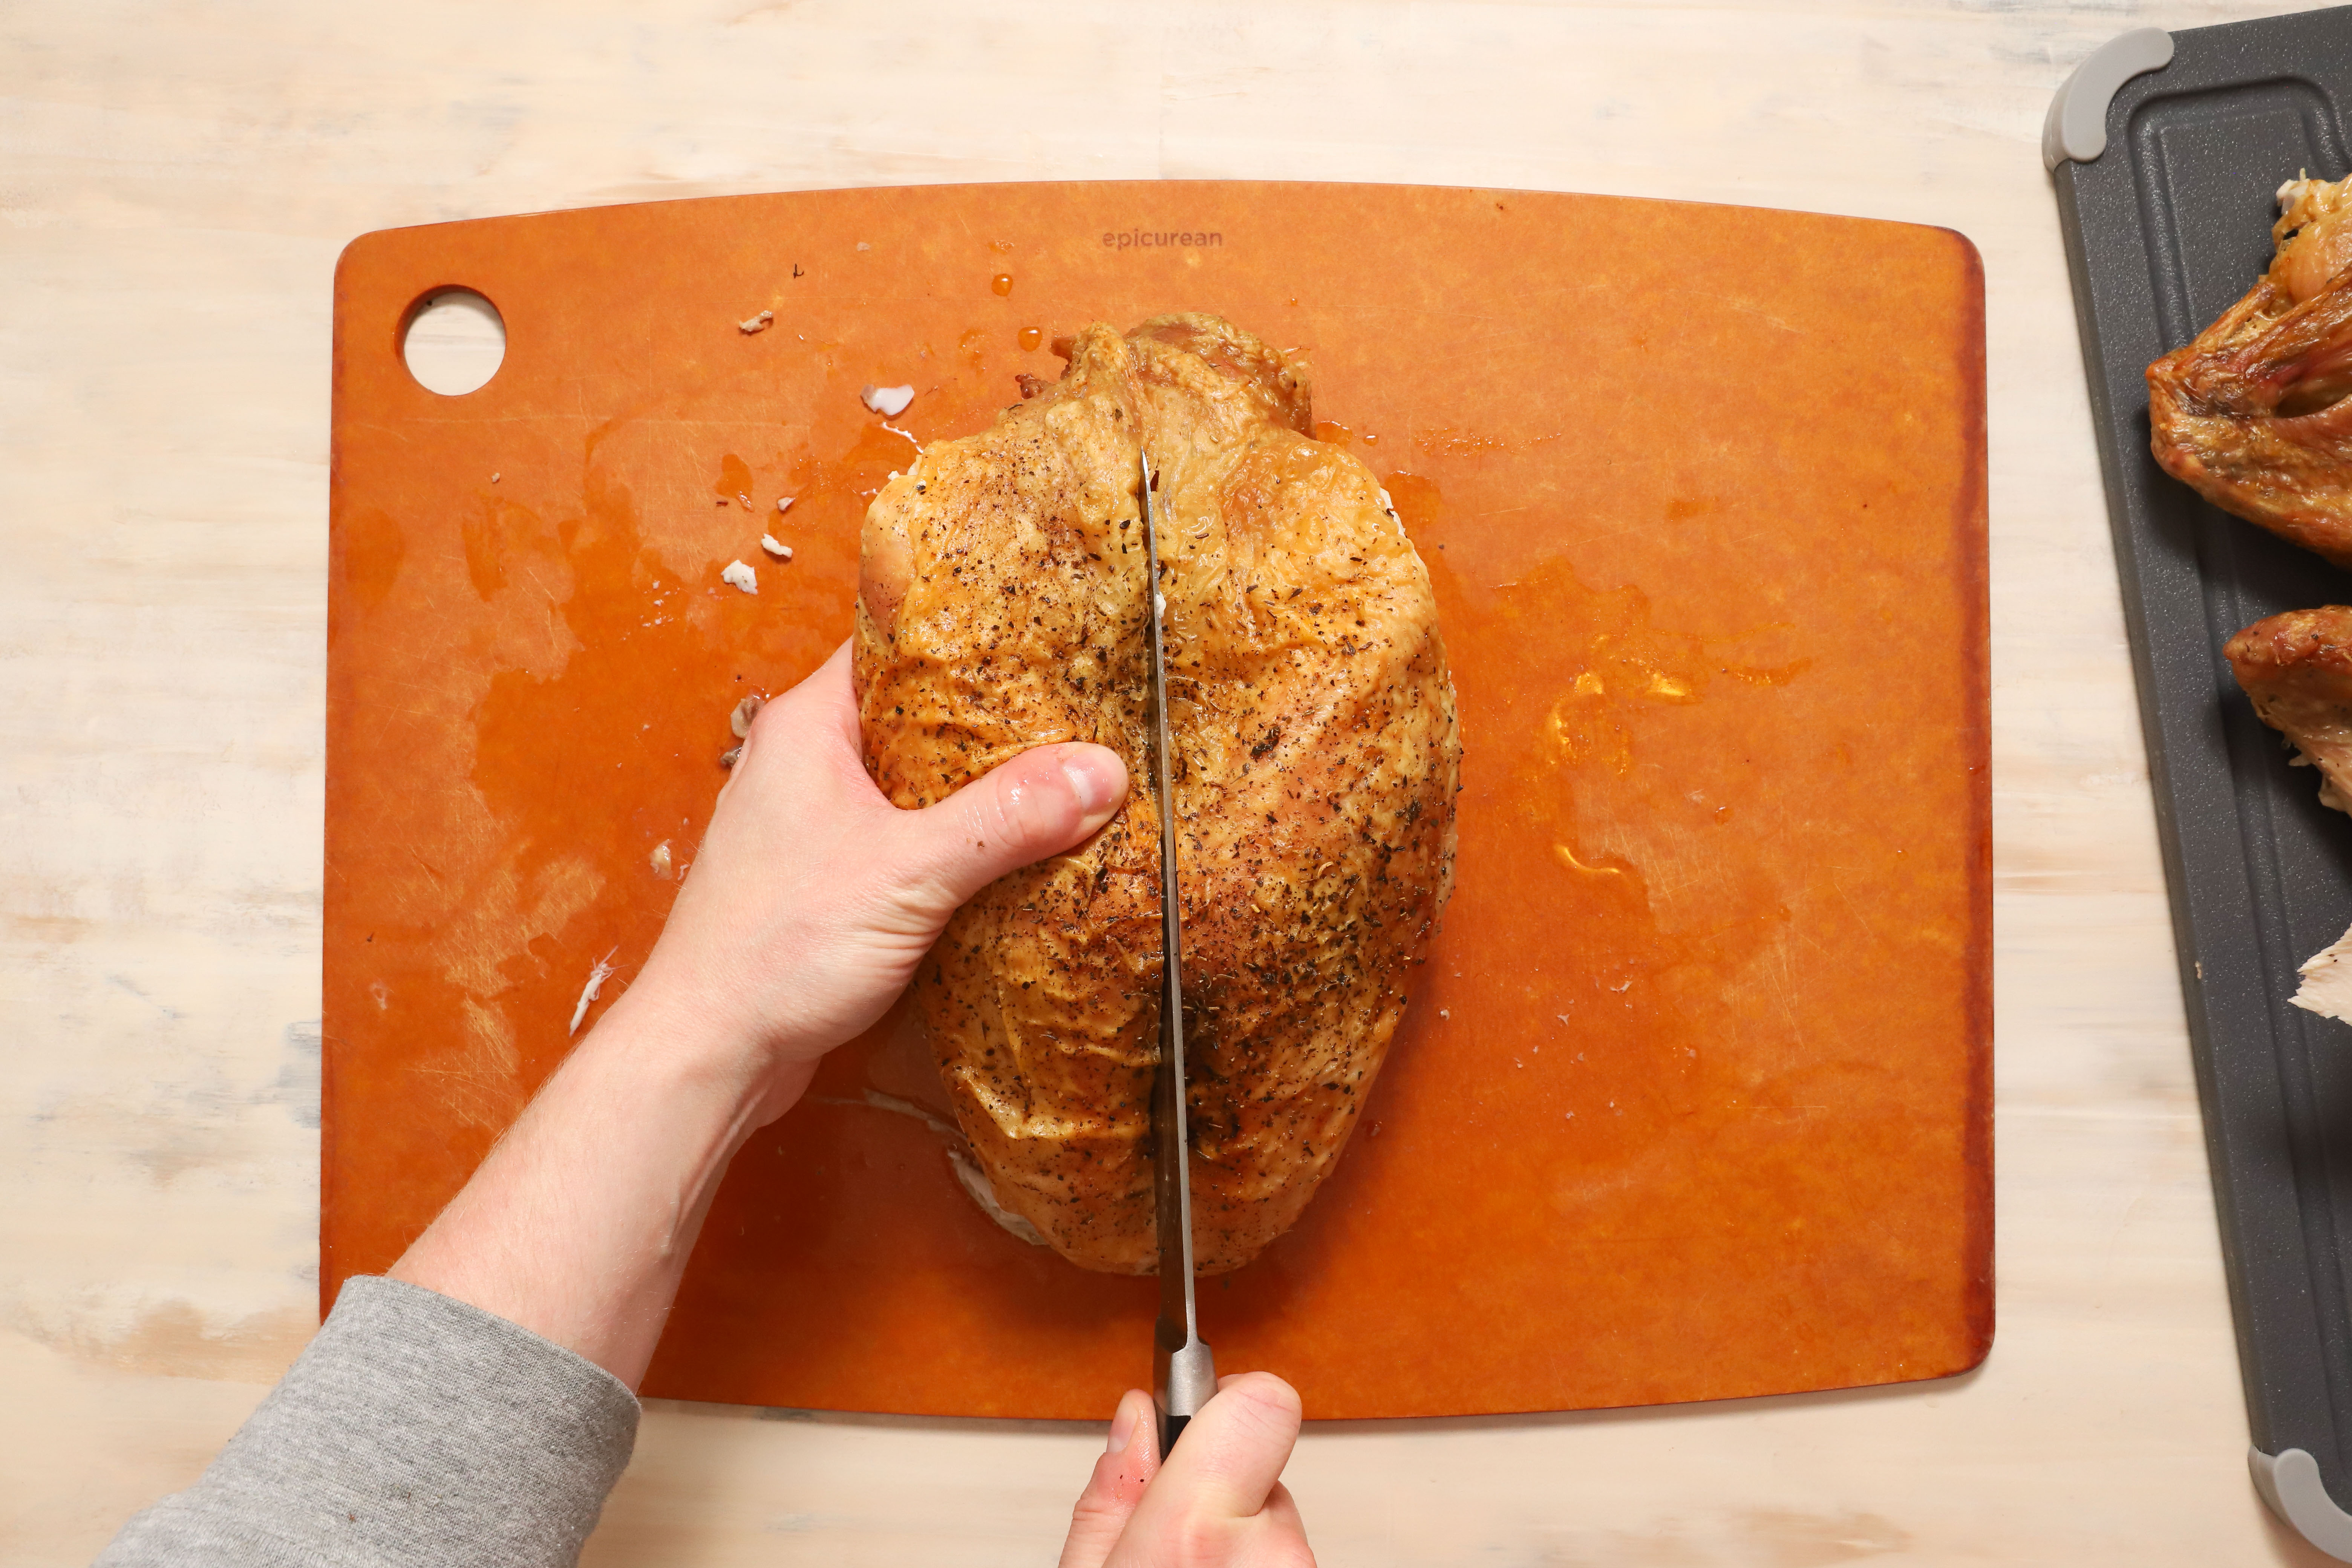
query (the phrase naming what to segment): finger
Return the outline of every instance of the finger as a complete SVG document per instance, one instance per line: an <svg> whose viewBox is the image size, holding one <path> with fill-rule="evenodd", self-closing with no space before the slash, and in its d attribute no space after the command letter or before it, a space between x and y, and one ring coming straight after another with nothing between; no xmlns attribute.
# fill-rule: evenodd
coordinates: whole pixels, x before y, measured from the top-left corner
<svg viewBox="0 0 2352 1568"><path fill-rule="evenodd" d="M1277 1481L1268 1494L1259 1517L1279 1530L1295 1534L1303 1544L1305 1538L1304 1525L1294 1497L1286 1485Z"/></svg>
<svg viewBox="0 0 2352 1568"><path fill-rule="evenodd" d="M1076 1506L1070 1531L1059 1561L1059 1568L1101 1568L1142 1498L1152 1470L1156 1440L1151 1400L1143 1391L1130 1390L1120 1399L1110 1428L1107 1450L1097 1461L1091 1478Z"/></svg>
<svg viewBox="0 0 2352 1568"><path fill-rule="evenodd" d="M937 805L902 816L892 829L910 840L905 859L910 889L942 919L999 877L1080 843L1111 818L1125 802L1128 780L1118 754L1096 744L1071 743L1034 748L1013 758Z"/></svg>
<svg viewBox="0 0 2352 1568"><path fill-rule="evenodd" d="M754 717L741 749L747 758L761 742L763 731L794 730L845 745L851 756L861 752L862 738L853 679L852 644L845 639L817 668L782 694L767 701Z"/></svg>
<svg viewBox="0 0 2352 1568"><path fill-rule="evenodd" d="M1297 1392L1279 1377L1262 1372L1221 1378L1219 1389L1188 1425L1166 1461L1145 1505L1146 1511L1162 1496L1211 1519L1247 1519L1265 1508L1297 1441L1303 1410Z"/></svg>
<svg viewBox="0 0 2352 1568"><path fill-rule="evenodd" d="M853 754L863 750L857 696L854 680L852 642L845 638L819 668L794 690L805 689L819 707L824 721L845 739Z"/></svg>
<svg viewBox="0 0 2352 1568"><path fill-rule="evenodd" d="M780 696L766 700L754 714L719 792L719 802L726 802L736 784L758 772L762 777L777 767L789 766L794 759L829 761L836 786L850 773L863 775L860 728L852 681L851 645L845 640L821 666Z"/></svg>

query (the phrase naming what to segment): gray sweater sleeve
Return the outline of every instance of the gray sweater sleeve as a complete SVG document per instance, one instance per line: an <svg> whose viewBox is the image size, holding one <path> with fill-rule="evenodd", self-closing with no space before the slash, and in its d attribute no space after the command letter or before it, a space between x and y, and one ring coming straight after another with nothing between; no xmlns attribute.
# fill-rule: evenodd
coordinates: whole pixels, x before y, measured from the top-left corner
<svg viewBox="0 0 2352 1568"><path fill-rule="evenodd" d="M330 1317L290 1370L193 1487L135 1516L97 1560L99 1568L447 1568L465 1563L530 1568L573 1564L633 1447L640 1408L628 1388L600 1367L502 1319L427 1289L377 1277L347 1280Z"/></svg>

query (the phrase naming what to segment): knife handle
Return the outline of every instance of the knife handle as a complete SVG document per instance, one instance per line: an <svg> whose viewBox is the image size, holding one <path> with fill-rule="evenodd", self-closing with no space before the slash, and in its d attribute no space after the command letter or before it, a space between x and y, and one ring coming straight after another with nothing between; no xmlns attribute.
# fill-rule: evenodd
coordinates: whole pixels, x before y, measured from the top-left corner
<svg viewBox="0 0 2352 1568"><path fill-rule="evenodd" d="M1160 1426L1160 1459L1164 1463L1188 1423L1216 1392L1216 1375L1213 1354L1207 1343L1195 1336L1180 1349L1167 1354L1156 1378L1155 1406Z"/></svg>

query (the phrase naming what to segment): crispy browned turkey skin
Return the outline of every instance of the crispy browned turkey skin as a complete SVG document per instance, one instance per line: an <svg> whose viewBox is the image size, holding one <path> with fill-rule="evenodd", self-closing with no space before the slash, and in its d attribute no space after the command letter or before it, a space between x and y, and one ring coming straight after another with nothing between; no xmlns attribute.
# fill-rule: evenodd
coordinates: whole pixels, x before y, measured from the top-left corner
<svg viewBox="0 0 2352 1568"><path fill-rule="evenodd" d="M2352 607L2336 605L2283 613L2252 624L2230 639L2223 651L2261 720L2287 736L2304 758L2321 771L2321 804L2341 810L2352 810Z"/></svg>
<svg viewBox="0 0 2352 1568"><path fill-rule="evenodd" d="M2343 400L2352 386L2352 184L2297 180L2282 188L2273 264L2250 291L2195 340L2148 367L2152 451L2161 467L2219 507L2260 524L2342 566L2352 567L2352 401Z"/></svg>
<svg viewBox="0 0 2352 1568"><path fill-rule="evenodd" d="M928 805L1027 746L1085 739L1119 751L1131 778L1128 807L1085 847L998 881L955 916L914 988L958 1118L999 1199L1076 1264L1138 1274L1156 1268L1148 1113L1159 1024L1158 814L1146 736L1148 574L1138 497L1139 442L1159 475L1190 1053L1196 1256L1202 1273L1240 1267L1292 1224L1344 1150L1406 1005L1408 972L1423 956L1450 887L1459 748L1453 694L1427 574L1372 475L1345 450L1311 439L1304 369L1220 319L1172 315L1125 334L1095 325L1076 338L1063 380L982 433L934 445L877 497L865 523L855 664L868 769L899 806Z"/></svg>

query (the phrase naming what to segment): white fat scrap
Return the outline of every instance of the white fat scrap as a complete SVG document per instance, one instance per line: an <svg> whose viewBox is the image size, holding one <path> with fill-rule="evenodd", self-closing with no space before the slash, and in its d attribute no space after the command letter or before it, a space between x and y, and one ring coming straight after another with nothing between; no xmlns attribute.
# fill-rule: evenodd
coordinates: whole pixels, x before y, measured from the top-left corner
<svg viewBox="0 0 2352 1568"><path fill-rule="evenodd" d="M787 512L796 498L791 497L780 497L776 503L776 510L779 514Z"/></svg>
<svg viewBox="0 0 2352 1568"><path fill-rule="evenodd" d="M2337 792L2332 780L2323 770L2317 795L2318 803L2324 807L2352 813L2352 804ZM2284 742L2284 748L2292 753L2287 764L2294 767L2315 767L2316 763L2295 746L2292 739Z"/></svg>
<svg viewBox="0 0 2352 1568"><path fill-rule="evenodd" d="M2290 1000L2294 1005L2321 1016L2352 1023L2352 930L2348 930L2342 938L2299 966L2302 984Z"/></svg>
<svg viewBox="0 0 2352 1568"><path fill-rule="evenodd" d="M895 418L908 407L915 395L911 384L886 387L868 384L861 389L861 399L868 409L887 418Z"/></svg>
<svg viewBox="0 0 2352 1568"><path fill-rule="evenodd" d="M738 740L747 738L753 720L767 700L762 694L751 694L741 699L731 711L730 721L731 731Z"/></svg>
<svg viewBox="0 0 2352 1568"><path fill-rule="evenodd" d="M772 535L763 533L761 539L761 548L781 561L788 562L793 559L793 550L776 540Z"/></svg>
<svg viewBox="0 0 2352 1568"><path fill-rule="evenodd" d="M722 580L748 595L756 595L759 591L756 574L753 568L739 559L730 562L721 574Z"/></svg>
<svg viewBox="0 0 2352 1568"><path fill-rule="evenodd" d="M656 846L649 857L649 864L655 874L666 879L672 876L673 861L669 840L664 840Z"/></svg>
<svg viewBox="0 0 2352 1568"><path fill-rule="evenodd" d="M1010 1235L1041 1247L1049 1245L1031 1222L1003 1206L969 1152L969 1144L960 1128L915 1103L868 1088L858 1100L819 1096L817 1103L848 1106L863 1106L908 1117L920 1122L948 1143L945 1152L957 1183L989 1218Z"/></svg>
<svg viewBox="0 0 2352 1568"><path fill-rule="evenodd" d="M616 947L594 963L575 1007L567 1031L568 1035L575 1035L593 1003L597 999L603 984L614 971L611 960L618 951Z"/></svg>
<svg viewBox="0 0 2352 1568"><path fill-rule="evenodd" d="M753 334L766 330L772 323L773 314L772 310L763 310L751 319L739 322L739 331L747 335Z"/></svg>
<svg viewBox="0 0 2352 1568"><path fill-rule="evenodd" d="M2294 207L2307 201L2325 198L2331 189L2331 181L2311 179L2305 167L2299 171L2298 177L2283 182L2276 194L2274 202L2284 214L2292 212Z"/></svg>
<svg viewBox="0 0 2352 1568"><path fill-rule="evenodd" d="M1031 1222L1003 1206L972 1157L961 1149L951 1148L947 1151L947 1157L960 1185L990 1219L1010 1234L1034 1246L1045 1247L1048 1245L1045 1237Z"/></svg>
<svg viewBox="0 0 2352 1568"><path fill-rule="evenodd" d="M908 1117L921 1122L934 1133L959 1143L963 1142L963 1134L958 1127L913 1102L886 1094L869 1088L857 1099L836 1097L816 1097L816 1103L855 1107L862 1106Z"/></svg>

